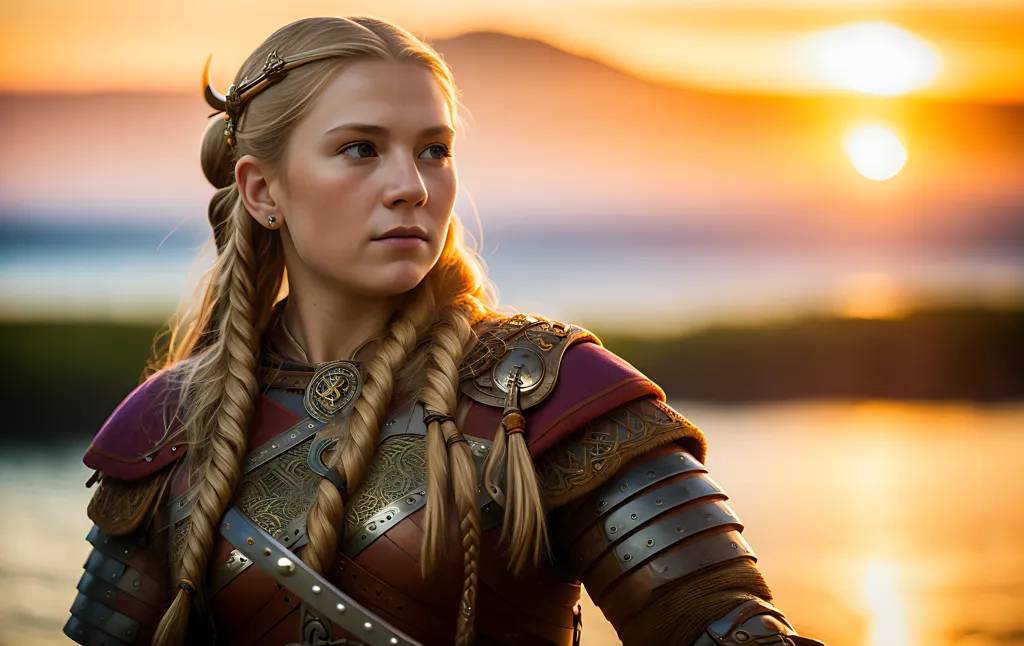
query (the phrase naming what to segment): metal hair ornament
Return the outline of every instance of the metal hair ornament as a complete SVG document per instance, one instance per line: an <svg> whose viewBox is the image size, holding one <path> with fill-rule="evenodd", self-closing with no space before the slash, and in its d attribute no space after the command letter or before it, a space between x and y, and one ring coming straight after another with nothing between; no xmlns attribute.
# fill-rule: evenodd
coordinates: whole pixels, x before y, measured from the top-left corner
<svg viewBox="0 0 1024 646"><path fill-rule="evenodd" d="M235 132L247 102L269 86L282 80L289 70L308 63L337 56L336 52L308 52L289 57L281 57L275 49L269 54L260 74L252 80L245 79L237 86L233 84L229 86L227 95L223 95L214 88L210 79L209 70L213 55L209 56L204 68L203 77L204 95L207 102L215 111L210 117L224 111L225 126L224 135L229 146L234 148L236 144Z"/></svg>

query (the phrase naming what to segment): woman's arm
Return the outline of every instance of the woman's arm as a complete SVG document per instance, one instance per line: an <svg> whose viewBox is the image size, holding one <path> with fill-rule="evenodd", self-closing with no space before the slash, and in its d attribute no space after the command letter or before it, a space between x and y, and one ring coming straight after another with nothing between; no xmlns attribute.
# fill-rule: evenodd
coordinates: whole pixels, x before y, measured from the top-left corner
<svg viewBox="0 0 1024 646"><path fill-rule="evenodd" d="M755 557L741 535L743 526L726 503L727 496L679 441L693 436L696 429L670 407L652 397L634 400L592 421L543 456L537 469L556 509L552 513L552 536L558 562L583 583L592 598L616 629L625 645L778 643L816 644L797 636L780 611L771 605L771 593L755 564Z"/></svg>
<svg viewBox="0 0 1024 646"><path fill-rule="evenodd" d="M141 481L127 481L103 476L89 508L90 518L96 523L86 538L93 548L84 566L84 572L77 586L78 593L71 607L71 616L64 627L64 633L74 641L87 646L120 646L126 644L149 644L161 617L171 600L168 561L167 532L156 529L161 525L154 512L163 490L170 466Z"/></svg>

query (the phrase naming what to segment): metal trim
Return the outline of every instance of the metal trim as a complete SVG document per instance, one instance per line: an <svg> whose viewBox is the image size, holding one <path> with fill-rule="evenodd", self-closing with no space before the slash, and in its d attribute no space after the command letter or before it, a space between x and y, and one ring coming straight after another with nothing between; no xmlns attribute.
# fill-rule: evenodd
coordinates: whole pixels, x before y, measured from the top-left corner
<svg viewBox="0 0 1024 646"><path fill-rule="evenodd" d="M126 642L106 634L81 620L77 617L72 615L65 624L62 631L69 639L83 646L127 646L132 642Z"/></svg>
<svg viewBox="0 0 1024 646"><path fill-rule="evenodd" d="M593 495L594 501L592 505L584 505L578 510L564 523L563 528L567 533L565 545L571 545L579 539L595 521L618 507L621 503L649 486L678 475L694 471L707 472L703 465L688 453L672 453L655 459L640 466L616 474L607 482L596 489Z"/></svg>
<svg viewBox="0 0 1024 646"><path fill-rule="evenodd" d="M141 545L138 535L134 536L135 540L131 541L127 539L133 535L131 534L124 536L113 536L100 530L98 526L94 525L85 539L96 549L111 557L119 560L123 558L126 561L131 558L135 551Z"/></svg>
<svg viewBox="0 0 1024 646"><path fill-rule="evenodd" d="M103 581L116 584L124 575L129 566L103 553L98 550L94 549L90 553L83 567L89 573Z"/></svg>
<svg viewBox="0 0 1024 646"><path fill-rule="evenodd" d="M250 451L243 464L243 475L248 473L265 464L274 458L316 434L326 423L318 421L311 417L302 420L270 440Z"/></svg>
<svg viewBox="0 0 1024 646"><path fill-rule="evenodd" d="M741 556L754 556L738 530L730 530L676 545L674 550L666 550L655 554L645 562L639 558L631 559L633 566L623 570L622 561L618 554L606 556L584 578L584 584L591 593L598 605L603 605L604 601L597 601L613 583L627 573L639 571L636 566L642 566L655 575L658 580L652 585L656 587L666 582L687 576L705 567Z"/></svg>
<svg viewBox="0 0 1024 646"><path fill-rule="evenodd" d="M291 590L322 617L331 621L370 646L421 646L418 642L384 622L373 613L359 604L308 566L261 528L252 523L237 507L232 507L226 514L220 526L220 534L279 584Z"/></svg>
<svg viewBox="0 0 1024 646"><path fill-rule="evenodd" d="M71 614L77 617L82 621L111 636L120 639L129 639L129 643L138 635L140 624L133 619L97 601L92 600L80 592L71 607Z"/></svg>
<svg viewBox="0 0 1024 646"><path fill-rule="evenodd" d="M700 474L695 477L684 480L671 487L663 487L628 502L585 531L567 551L570 562L583 571L589 569L597 559L612 546L639 527L686 504L713 497L724 499L727 495L705 474Z"/></svg>
<svg viewBox="0 0 1024 646"><path fill-rule="evenodd" d="M253 564L252 560L245 556L238 549L233 549L229 554L228 558L217 568L210 580L210 589L209 593L211 597L217 594L239 575Z"/></svg>
<svg viewBox="0 0 1024 646"><path fill-rule="evenodd" d="M738 532L744 528L735 514L725 502L718 501L708 504L700 505L662 519L658 522L639 531L614 546L615 555L624 571L628 572L641 563L676 544L697 534L719 527L733 525Z"/></svg>

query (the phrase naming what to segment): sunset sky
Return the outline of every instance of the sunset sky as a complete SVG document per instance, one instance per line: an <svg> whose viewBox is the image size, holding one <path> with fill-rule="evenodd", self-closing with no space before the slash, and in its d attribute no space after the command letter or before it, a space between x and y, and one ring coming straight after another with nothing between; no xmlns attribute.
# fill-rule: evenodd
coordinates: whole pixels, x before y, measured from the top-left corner
<svg viewBox="0 0 1024 646"><path fill-rule="evenodd" d="M111 0L87 3L43 1L3 4L0 17L0 220L25 212L40 217L163 219L201 222L211 190L198 170L198 143L209 113L199 89L203 63L213 53L213 81L224 91L247 53L278 27L305 16L371 14L393 20L432 42L452 65L468 114L456 151L462 188L459 210L477 210L488 228L548 223L553 215L565 226L623 223L622 214L662 227L724 232L731 236L919 238L1006 240L1024 204L1024 4L1009 0L977 0L972 2L795 0L654 2L437 1L433 2L218 2L183 0L172 4Z"/></svg>
<svg viewBox="0 0 1024 646"><path fill-rule="evenodd" d="M939 54L937 74L918 91L925 95L1010 103L1024 102L1024 4L1014 0L812 0L690 0L685 2L492 0L487 2L431 1L357 1L295 0L290 2L181 0L170 4L117 0L90 2L43 0L32 2L7 2L0 11L0 90L65 91L123 90L176 92L193 88L197 68L209 53L215 53L215 74L223 82L254 45L279 26L305 16L371 14L396 21L419 35L438 40L474 30L493 30L543 40L570 52L591 57L648 79L719 90L814 93L835 90L834 82L816 70L806 41L823 31L857 21L887 21L911 32Z"/></svg>

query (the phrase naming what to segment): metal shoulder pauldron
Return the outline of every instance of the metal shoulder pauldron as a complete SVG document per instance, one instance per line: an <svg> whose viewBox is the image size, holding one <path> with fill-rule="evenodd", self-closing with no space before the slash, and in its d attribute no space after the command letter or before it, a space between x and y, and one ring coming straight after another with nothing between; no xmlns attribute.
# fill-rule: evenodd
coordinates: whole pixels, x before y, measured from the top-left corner
<svg viewBox="0 0 1024 646"><path fill-rule="evenodd" d="M478 344L469 354L460 371L462 393L479 403L501 408L505 405L509 380L516 369L520 369L520 395L519 408L524 410L541 402L554 388L564 351L574 343L585 341L600 343L596 336L584 328L525 314L516 314L480 335Z"/></svg>

